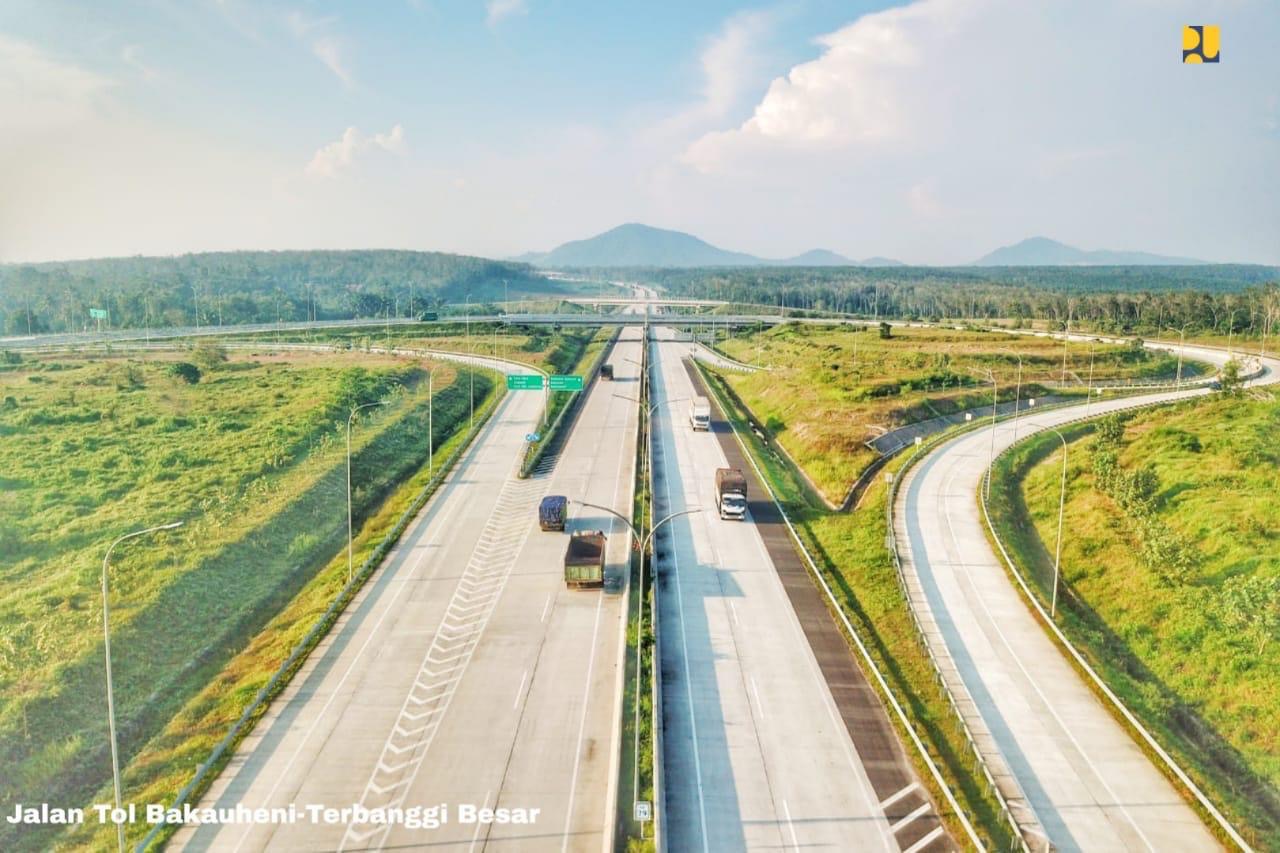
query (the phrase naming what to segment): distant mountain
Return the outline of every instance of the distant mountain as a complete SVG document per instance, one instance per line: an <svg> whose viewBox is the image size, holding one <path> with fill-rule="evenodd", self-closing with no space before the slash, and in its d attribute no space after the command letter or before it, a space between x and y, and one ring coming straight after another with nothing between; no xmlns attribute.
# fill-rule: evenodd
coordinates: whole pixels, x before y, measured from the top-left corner
<svg viewBox="0 0 1280 853"><path fill-rule="evenodd" d="M814 249L793 257L775 261L766 261L766 263L773 263L789 266L845 266L856 265L857 262L839 254L825 249Z"/></svg>
<svg viewBox="0 0 1280 853"><path fill-rule="evenodd" d="M1195 259L1160 255L1143 252L1102 250L1084 250L1044 237L1032 237L1010 246L999 248L972 263L976 266L1070 266L1145 265L1202 265L1210 262Z"/></svg>
<svg viewBox="0 0 1280 853"><path fill-rule="evenodd" d="M638 266L661 267L757 266L879 266L900 265L895 261L878 257L865 262L854 261L829 250L815 249L794 257L778 260L761 258L753 255L721 249L687 233L631 223L622 225L590 238L566 243L546 253L527 253L511 259L546 267L615 267Z"/></svg>

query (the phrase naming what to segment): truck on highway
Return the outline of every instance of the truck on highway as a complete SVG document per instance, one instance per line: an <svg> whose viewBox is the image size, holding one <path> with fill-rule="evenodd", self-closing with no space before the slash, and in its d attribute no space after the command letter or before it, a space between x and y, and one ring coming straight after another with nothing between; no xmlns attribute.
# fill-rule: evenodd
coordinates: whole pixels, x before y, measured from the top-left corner
<svg viewBox="0 0 1280 853"><path fill-rule="evenodd" d="M612 364L605 363L600 367L600 379L612 381L614 378L614 368Z"/></svg>
<svg viewBox="0 0 1280 853"><path fill-rule="evenodd" d="M541 530L546 531L564 531L566 526L567 508L567 497L560 495L547 495L542 500L539 506L538 517Z"/></svg>
<svg viewBox="0 0 1280 853"><path fill-rule="evenodd" d="M715 479L717 503L721 520L744 520L747 507L747 482L742 470L730 468L717 468Z"/></svg>
<svg viewBox="0 0 1280 853"><path fill-rule="evenodd" d="M564 559L564 574L566 586L573 589L603 588L607 538L602 531L576 531L570 536Z"/></svg>
<svg viewBox="0 0 1280 853"><path fill-rule="evenodd" d="M690 400L689 409L689 418L692 430L710 430L711 411L709 400L704 397L695 397Z"/></svg>
<svg viewBox="0 0 1280 853"><path fill-rule="evenodd" d="M439 318L438 312L432 311L425 311L420 314L418 318L420 322L436 322Z"/></svg>

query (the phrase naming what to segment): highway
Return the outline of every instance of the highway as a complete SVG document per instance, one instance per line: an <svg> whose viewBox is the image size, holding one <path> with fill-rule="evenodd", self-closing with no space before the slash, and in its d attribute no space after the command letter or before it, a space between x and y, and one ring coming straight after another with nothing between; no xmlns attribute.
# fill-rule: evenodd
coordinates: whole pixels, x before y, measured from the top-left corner
<svg viewBox="0 0 1280 853"><path fill-rule="evenodd" d="M653 401L664 401L653 417L656 514L698 507L707 511L671 521L669 535L658 537L657 566L663 708L666 843L672 851L766 849L897 850L901 849L844 722L755 522L721 521L714 509L714 470L727 462L716 432L691 431L685 401L695 392L681 360L690 352L687 344L674 342L670 329L657 329L662 340L651 345ZM939 826L927 830L931 850L945 849L948 843ZM849 655L840 639L840 654Z"/></svg>
<svg viewBox="0 0 1280 853"><path fill-rule="evenodd" d="M612 356L618 380L591 385L570 437L553 468L524 481L515 477L527 433L534 429L543 404L541 393L510 392L460 466L428 504L381 568L242 745L200 805L282 807L289 804L371 809L448 804L450 821L436 828L337 821L185 828L174 837L174 848L187 850L499 849L600 851L611 849L620 716L623 592L630 543L625 525L605 517L573 516L569 529L603 529L609 536L606 590L566 590L561 566L567 534L539 531L536 506L544 494L557 493L630 512L638 406L614 394L638 386L639 330L626 330ZM529 823L462 823L465 807L522 810Z"/></svg>
<svg viewBox="0 0 1280 853"><path fill-rule="evenodd" d="M1044 829L1058 850L1211 850L1220 848L1195 812L1094 695L1046 633L1006 575L1005 568L984 535L985 524L975 497L992 449L992 430L982 429L962 435L938 447L904 476L894 508L895 529L914 606L918 611L937 656L954 661L954 670L944 667L954 692L968 694ZM1081 416L1081 405L1032 414L1024 410L1016 425L1020 437ZM1186 346L1185 356L1220 365L1227 360L1223 350ZM1013 421L1002 421L993 432L995 454L1015 441ZM1170 400L1209 393L1205 387L1142 397L1146 401ZM1135 398L1092 403L1091 415L1135 405ZM1280 362L1268 359L1260 384L1280 378Z"/></svg>

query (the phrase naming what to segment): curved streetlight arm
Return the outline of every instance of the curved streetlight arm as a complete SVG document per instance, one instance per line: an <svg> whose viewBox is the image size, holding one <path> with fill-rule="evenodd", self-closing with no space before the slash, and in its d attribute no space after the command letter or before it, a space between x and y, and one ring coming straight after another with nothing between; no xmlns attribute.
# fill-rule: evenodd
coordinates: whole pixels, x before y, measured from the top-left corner
<svg viewBox="0 0 1280 853"><path fill-rule="evenodd" d="M103 604L104 647L107 705L111 756L112 762L115 809L122 809L122 785L119 767L118 748L114 708L113 686L110 639L108 581L110 556L114 548L124 541L162 530L174 529L183 525L183 520L140 530L120 536L110 544L104 556L101 581ZM120 853L124 853L125 849L124 823L117 823L117 839Z"/></svg>
<svg viewBox="0 0 1280 853"><path fill-rule="evenodd" d="M704 508L698 507L683 510L670 514L656 523L646 536L641 547L642 552L647 548L649 541L660 528L667 523L678 517L702 512Z"/></svg>
<svg viewBox="0 0 1280 853"><path fill-rule="evenodd" d="M626 524L635 540L639 542L641 537L633 525L631 521L619 513L607 507L575 499L570 499L572 503L576 503L582 506L606 512L620 520Z"/></svg>

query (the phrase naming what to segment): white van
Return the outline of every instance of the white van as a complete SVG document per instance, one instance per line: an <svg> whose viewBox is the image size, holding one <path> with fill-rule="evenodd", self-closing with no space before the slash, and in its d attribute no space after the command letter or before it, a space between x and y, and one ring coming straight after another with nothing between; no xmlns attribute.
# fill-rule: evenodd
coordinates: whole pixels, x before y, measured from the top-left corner
<svg viewBox="0 0 1280 853"><path fill-rule="evenodd" d="M690 401L689 412L689 418L692 430L710 430L711 411L710 404L706 397L695 397Z"/></svg>

